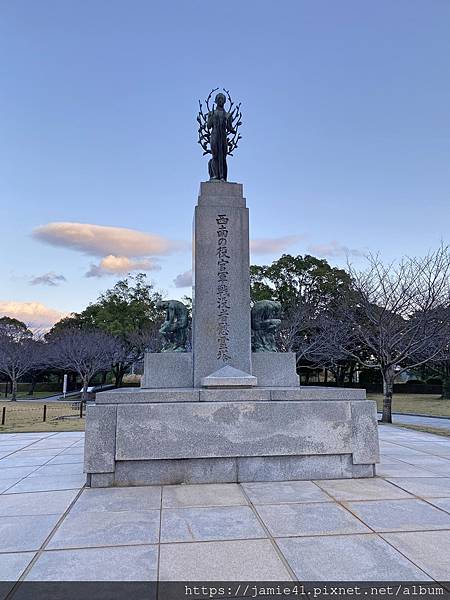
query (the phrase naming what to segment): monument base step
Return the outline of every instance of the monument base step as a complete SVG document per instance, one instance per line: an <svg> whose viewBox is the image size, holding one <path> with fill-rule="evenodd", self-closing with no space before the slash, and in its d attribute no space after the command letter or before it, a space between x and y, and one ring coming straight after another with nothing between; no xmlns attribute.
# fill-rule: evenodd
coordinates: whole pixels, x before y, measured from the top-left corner
<svg viewBox="0 0 450 600"><path fill-rule="evenodd" d="M146 485L169 483L202 483L246 481L278 481L298 479L368 477L374 476L374 465L379 459L376 402L363 399L366 391L331 388L284 388L196 390L145 390L129 388L98 394L97 404L87 407L85 450L85 471L91 486Z"/></svg>
<svg viewBox="0 0 450 600"><path fill-rule="evenodd" d="M374 465L353 465L351 454L337 454L333 455L238 457L224 458L122 461L116 462L115 472L104 474L89 474L88 483L91 487L166 485L180 484L233 483L322 479L365 478L374 476Z"/></svg>
<svg viewBox="0 0 450 600"><path fill-rule="evenodd" d="M156 353L146 352L144 359L144 372L141 382L141 389L157 389L192 388L194 384L193 367L193 352L172 352ZM258 387L298 387L300 382L296 370L296 354L291 352L257 352L252 354L252 374L256 379ZM248 385L248 381L244 381L241 385ZM199 382L197 387L201 387L203 382ZM256 385L253 381L250 385Z"/></svg>

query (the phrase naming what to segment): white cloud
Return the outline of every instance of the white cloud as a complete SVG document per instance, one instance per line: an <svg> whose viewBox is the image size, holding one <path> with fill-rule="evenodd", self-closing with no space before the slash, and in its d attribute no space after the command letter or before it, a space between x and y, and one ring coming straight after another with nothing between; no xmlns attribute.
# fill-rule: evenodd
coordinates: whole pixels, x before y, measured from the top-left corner
<svg viewBox="0 0 450 600"><path fill-rule="evenodd" d="M62 318L68 314L46 306L40 302L32 301L28 302L12 301L0 301L0 316L8 316L24 322L30 327L34 329L47 329Z"/></svg>
<svg viewBox="0 0 450 600"><path fill-rule="evenodd" d="M101 277L116 274L126 274L133 271L142 271L159 270L161 267L151 260L147 258L143 258L139 260L133 260L124 256L120 256L108 255L100 261L99 265L91 264L89 271L86 273L86 277Z"/></svg>
<svg viewBox="0 0 450 600"><path fill-rule="evenodd" d="M175 287L179 288L190 287L192 286L192 270L189 270L176 276L174 280Z"/></svg>
<svg viewBox="0 0 450 600"><path fill-rule="evenodd" d="M334 257L357 256L363 256L364 254L361 250L349 248L341 244L335 240L328 243L311 245L307 248L312 254L320 256Z"/></svg>
<svg viewBox="0 0 450 600"><path fill-rule="evenodd" d="M66 278L61 274L57 274L53 272L48 272L44 274L39 276L34 276L30 279L29 284L34 286L37 285L45 285L53 287L57 286L61 283L66 281Z"/></svg>
<svg viewBox="0 0 450 600"><path fill-rule="evenodd" d="M255 239L250 241L250 251L252 255L261 254L268 254L279 253L285 250L290 246L296 244L305 237L301 235L290 235L277 238L267 238Z"/></svg>
<svg viewBox="0 0 450 600"><path fill-rule="evenodd" d="M103 257L109 255L128 257L133 257L155 255L166 255L176 250L183 249L185 245L168 239L158 235L127 228L105 226L73 222L53 222L36 228L33 232L33 237L50 245L69 248L82 252L87 255Z"/></svg>

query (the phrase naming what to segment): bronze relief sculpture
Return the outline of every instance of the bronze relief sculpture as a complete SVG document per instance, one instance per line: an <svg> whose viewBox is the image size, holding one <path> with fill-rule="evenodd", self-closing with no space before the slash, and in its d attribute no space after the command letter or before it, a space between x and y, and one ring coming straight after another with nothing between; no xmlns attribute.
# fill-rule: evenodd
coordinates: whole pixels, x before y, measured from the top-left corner
<svg viewBox="0 0 450 600"><path fill-rule="evenodd" d="M187 307L181 302L177 300L160 300L157 304L157 309L162 309L166 311L165 319L159 331L164 339L164 344L160 352L187 352L186 348L189 322L189 313Z"/></svg>
<svg viewBox="0 0 450 600"><path fill-rule="evenodd" d="M277 352L275 335L281 324L281 305L278 301L262 300L254 303L251 312L252 348L252 352Z"/></svg>

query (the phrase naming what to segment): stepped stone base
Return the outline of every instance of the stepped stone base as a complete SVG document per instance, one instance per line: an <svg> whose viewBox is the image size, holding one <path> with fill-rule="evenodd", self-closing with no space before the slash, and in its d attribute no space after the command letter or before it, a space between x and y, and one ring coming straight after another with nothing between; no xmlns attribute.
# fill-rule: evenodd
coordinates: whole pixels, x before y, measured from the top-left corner
<svg viewBox="0 0 450 600"><path fill-rule="evenodd" d="M146 352L144 359L144 373L140 386L145 389L160 388L168 389L193 387L193 352L179 352L151 353ZM299 378L296 372L296 358L295 353L269 352L252 353L252 374L256 379L258 387L299 387ZM203 379L199 384L203 385Z"/></svg>
<svg viewBox="0 0 450 600"><path fill-rule="evenodd" d="M269 387L249 389L127 389L104 392L97 395L97 405L88 406L86 429L85 464L89 484L94 487L183 483L199 483L366 477L374 476L374 464L379 460L378 439L375 402L365 400L365 390L322 388L282 388Z"/></svg>
<svg viewBox="0 0 450 600"><path fill-rule="evenodd" d="M146 352L144 358L144 374L141 381L141 388L165 388L169 389L176 388L188 388L193 386L193 360L191 352L174 352L154 353ZM170 381L170 387L166 384Z"/></svg>
<svg viewBox="0 0 450 600"><path fill-rule="evenodd" d="M289 352L260 352L258 353L252 353L252 374L257 378L259 386L269 387L299 387L299 378L296 372L296 357L295 353Z"/></svg>

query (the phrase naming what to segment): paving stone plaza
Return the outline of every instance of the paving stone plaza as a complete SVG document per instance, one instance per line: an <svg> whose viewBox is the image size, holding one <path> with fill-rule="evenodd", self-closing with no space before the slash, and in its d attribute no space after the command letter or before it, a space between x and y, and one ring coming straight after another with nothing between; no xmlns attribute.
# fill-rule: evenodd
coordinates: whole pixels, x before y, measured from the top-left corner
<svg viewBox="0 0 450 600"><path fill-rule="evenodd" d="M276 580L445 581L450 579L450 439L391 426L380 426L381 461L376 478L229 484L179 485L94 489L84 488L83 461L84 434L79 432L2 434L0 440L0 580L7 581L13 597L21 588L13 582L32 581Z"/></svg>

